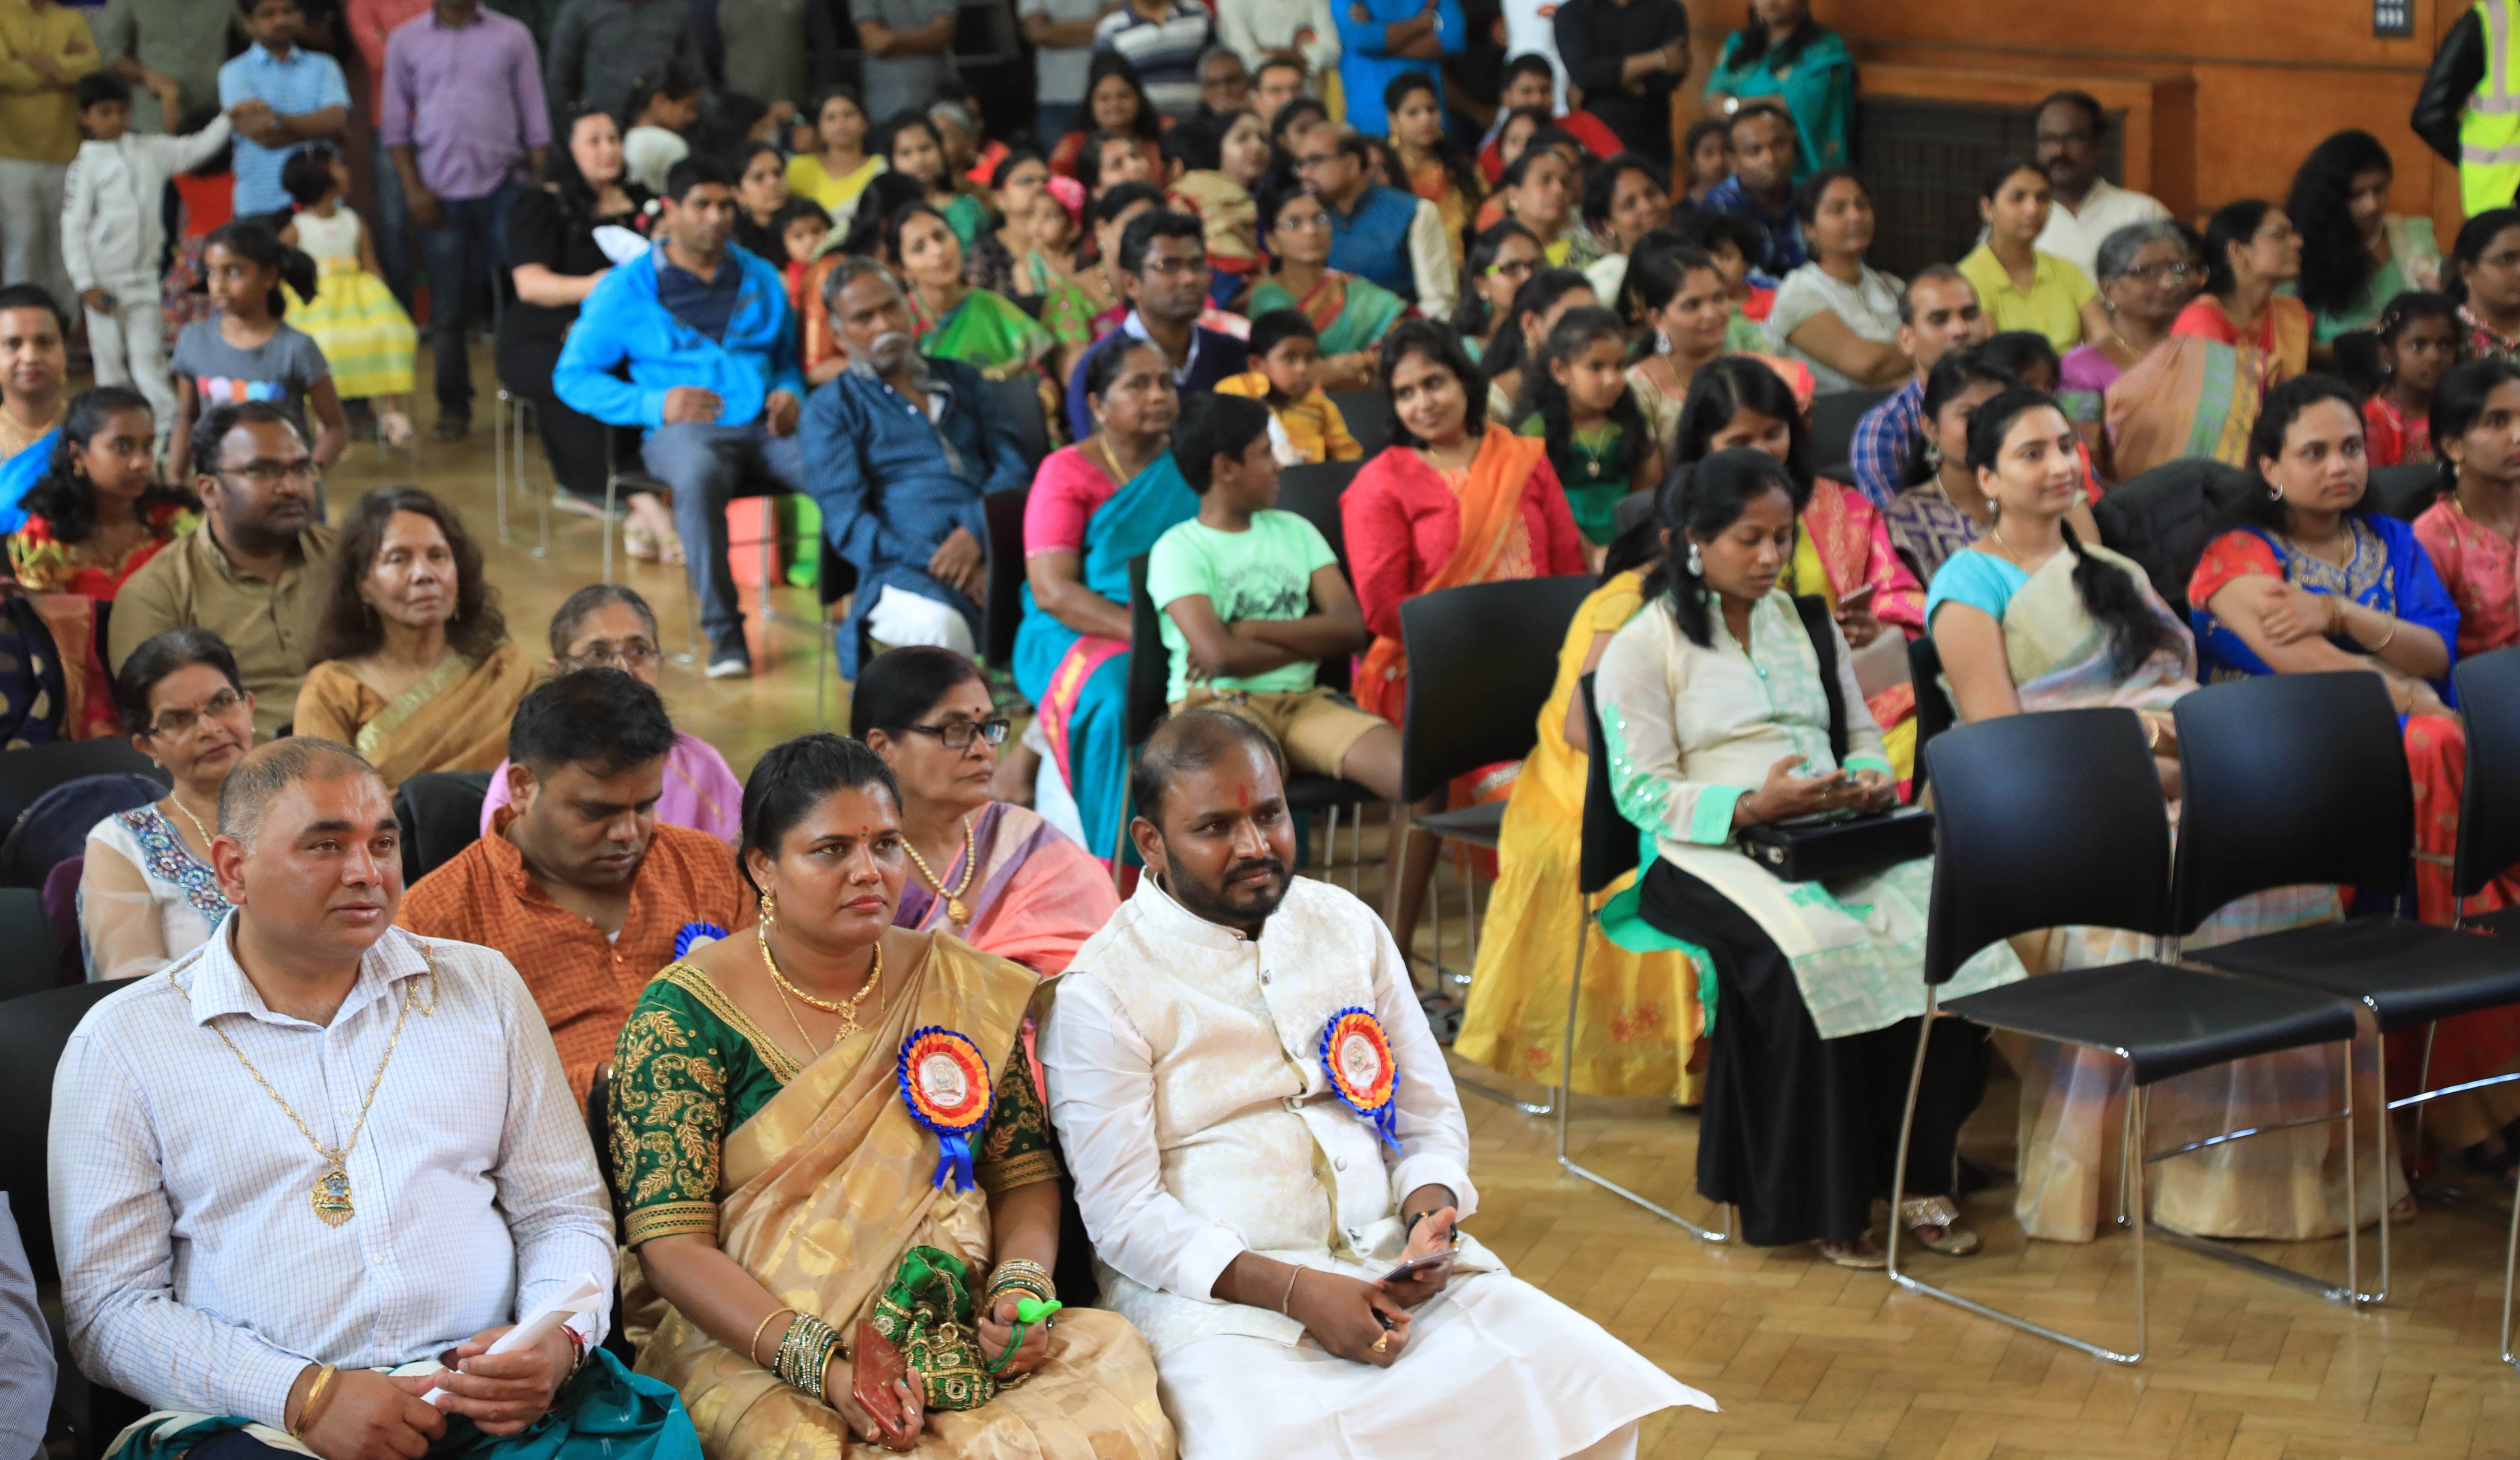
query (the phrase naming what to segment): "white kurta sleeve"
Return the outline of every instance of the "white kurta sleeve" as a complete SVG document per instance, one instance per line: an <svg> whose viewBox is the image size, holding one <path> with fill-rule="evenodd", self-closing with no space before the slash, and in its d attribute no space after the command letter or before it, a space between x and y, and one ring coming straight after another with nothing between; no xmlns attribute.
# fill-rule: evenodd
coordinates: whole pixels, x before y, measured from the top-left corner
<svg viewBox="0 0 2520 1460"><path fill-rule="evenodd" d="M1193 1300L1216 1303L1212 1288L1225 1269L1248 1247L1243 1233L1230 1225L1199 1217L1164 1188L1154 1128L1155 1084L1153 1049L1120 1010L1107 990L1089 973L1071 971L1060 978L1058 995L1037 1041L1049 1087L1052 1115L1087 1230L1101 1259L1133 1281Z"/></svg>
<svg viewBox="0 0 2520 1460"><path fill-rule="evenodd" d="M1420 199L1406 238L1420 314L1431 319L1450 320L1457 304L1458 281L1454 259L1439 210L1434 202Z"/></svg>
<svg viewBox="0 0 2520 1460"><path fill-rule="evenodd" d="M1686 774L1675 712L1677 687L1671 680L1669 642L1681 633L1662 604L1651 603L1613 638L1596 671L1596 689L1614 798L1624 818L1661 839L1704 845L1722 845L1732 839L1735 804L1758 788L1692 781ZM1870 743L1878 750L1877 730Z"/></svg>
<svg viewBox="0 0 2520 1460"><path fill-rule="evenodd" d="M1391 1168L1392 1200L1399 1205L1417 1188L1432 1183L1448 1187L1455 1193L1458 1217L1465 1218L1476 1211L1477 1197L1467 1173L1468 1142L1465 1120L1441 1046L1435 1040L1400 953L1389 933L1377 919L1372 923L1375 945L1372 977L1375 1012L1389 1038L1398 1071L1395 1127L1402 1154Z"/></svg>

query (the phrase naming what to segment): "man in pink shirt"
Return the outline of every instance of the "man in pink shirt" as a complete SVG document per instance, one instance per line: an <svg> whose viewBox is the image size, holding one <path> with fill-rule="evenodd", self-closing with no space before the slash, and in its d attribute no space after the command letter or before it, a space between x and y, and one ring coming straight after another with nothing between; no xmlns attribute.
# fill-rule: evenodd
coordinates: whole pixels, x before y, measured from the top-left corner
<svg viewBox="0 0 2520 1460"><path fill-rule="evenodd" d="M407 311L411 307L414 279L407 201L382 135L386 40L393 29L428 11L430 0L346 0L345 14L351 36L365 66L378 198L375 242L389 288Z"/></svg>

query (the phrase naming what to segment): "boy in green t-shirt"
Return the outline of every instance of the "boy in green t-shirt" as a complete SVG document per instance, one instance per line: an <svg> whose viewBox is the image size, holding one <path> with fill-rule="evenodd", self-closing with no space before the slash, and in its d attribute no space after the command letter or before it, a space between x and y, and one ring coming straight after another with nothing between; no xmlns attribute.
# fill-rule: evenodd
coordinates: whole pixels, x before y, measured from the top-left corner
<svg viewBox="0 0 2520 1460"><path fill-rule="evenodd" d="M1280 742L1293 770L1355 780L1387 801L1398 798L1402 744L1396 728L1315 684L1319 660L1361 650L1370 639L1351 589L1322 533L1302 516L1275 509L1279 468L1270 445L1268 407L1250 398L1211 393L1186 399L1172 434L1172 451L1184 475L1200 496L1199 513L1166 531L1150 552L1147 589L1159 613L1170 663L1169 700L1175 712L1199 706L1234 713L1259 724Z"/></svg>

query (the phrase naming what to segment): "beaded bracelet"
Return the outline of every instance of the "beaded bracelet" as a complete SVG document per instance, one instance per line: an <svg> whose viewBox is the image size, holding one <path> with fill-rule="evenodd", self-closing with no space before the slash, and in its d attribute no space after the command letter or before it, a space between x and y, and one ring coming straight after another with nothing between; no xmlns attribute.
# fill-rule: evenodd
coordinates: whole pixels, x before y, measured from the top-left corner
<svg viewBox="0 0 2520 1460"><path fill-rule="evenodd" d="M837 1335L830 1325L817 1317L799 1312L784 1334L772 1369L786 1383L820 1402L825 1396L825 1377L831 1357L841 1349Z"/></svg>

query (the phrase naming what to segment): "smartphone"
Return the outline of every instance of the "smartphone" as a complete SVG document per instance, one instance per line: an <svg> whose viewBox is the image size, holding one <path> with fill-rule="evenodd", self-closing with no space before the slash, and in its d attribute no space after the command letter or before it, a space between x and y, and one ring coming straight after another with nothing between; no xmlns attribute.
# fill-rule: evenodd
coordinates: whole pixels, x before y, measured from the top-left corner
<svg viewBox="0 0 2520 1460"><path fill-rule="evenodd" d="M1448 1272L1458 1259L1458 1250L1449 1249L1401 1262L1378 1280L1385 1283L1405 1281L1426 1274Z"/></svg>
<svg viewBox="0 0 2520 1460"><path fill-rule="evenodd" d="M1863 610L1877 590L1877 584L1868 582L1840 597L1838 609L1839 613L1850 613Z"/></svg>

